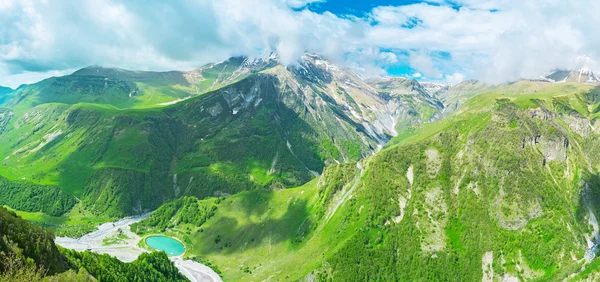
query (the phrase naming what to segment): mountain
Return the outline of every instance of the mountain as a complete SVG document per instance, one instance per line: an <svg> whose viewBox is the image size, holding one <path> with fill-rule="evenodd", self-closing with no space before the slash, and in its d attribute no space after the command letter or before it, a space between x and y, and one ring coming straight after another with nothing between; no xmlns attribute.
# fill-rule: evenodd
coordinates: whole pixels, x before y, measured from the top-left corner
<svg viewBox="0 0 600 282"><path fill-rule="evenodd" d="M423 123L437 120L445 107L438 99L433 96L417 81L399 77L384 77L382 78L370 78L365 82L375 89L386 101L384 109L389 109L393 111L393 115L391 119L393 122L392 130L394 137L401 130L408 128L413 128Z"/></svg>
<svg viewBox="0 0 600 282"><path fill-rule="evenodd" d="M13 92L13 89L6 87L0 86L0 105L1 105L7 100L11 98L11 92Z"/></svg>
<svg viewBox="0 0 600 282"><path fill-rule="evenodd" d="M444 83L436 82L419 82L419 83L429 94L433 96L437 96L441 93L445 92L452 87L452 85Z"/></svg>
<svg viewBox="0 0 600 282"><path fill-rule="evenodd" d="M318 55L308 54L297 65L281 65L276 56L261 58L234 58L187 72L142 72L89 66L68 76L51 78L16 90L13 98L6 102L0 116L0 139L4 145L0 147L0 174L10 182L35 187L57 188L71 197L45 197L41 205L24 205L25 197L16 197L3 203L32 212L51 210L63 211L74 205L73 197L79 199L83 208L99 216L119 217L153 210L166 201L187 195L200 198L233 194L258 188L279 189L303 184L320 174L327 165L358 160L374 153L396 134L399 124L417 125L432 120L444 106L420 87L416 81L407 81L411 90L375 88L350 71L337 66Z"/></svg>
<svg viewBox="0 0 600 282"><path fill-rule="evenodd" d="M147 108L167 105L214 90L244 78L265 67L273 61L258 59L252 60L244 57L235 57L219 63L207 65L191 71L169 71L165 72L135 71L97 66L91 66L79 70L70 75L59 77L53 77L26 87L21 87L12 94L16 97L5 106L12 108L29 108L48 103L62 103L66 104L89 103L109 105L120 109L137 108Z"/></svg>
<svg viewBox="0 0 600 282"><path fill-rule="evenodd" d="M431 90L434 96L440 100L444 104L445 108L443 112L444 115L448 115L456 110L465 102L469 99L473 97L491 90L493 86L474 80L467 80L454 85L442 87L438 86Z"/></svg>
<svg viewBox="0 0 600 282"><path fill-rule="evenodd" d="M600 136L600 87L595 83L534 81L523 80L494 86L470 80L451 86L390 77L365 79L316 54L306 54L297 64L282 65L275 55L261 58L233 58L188 72L138 72L95 67L86 68L61 78L53 78L14 90L14 97L5 103L0 116L0 193L3 205L17 207L23 215L64 235L80 235L81 228L116 217L153 210L148 218L130 227L140 235L163 234L185 241L187 256L220 270L225 280L238 281L280 280L311 281L395 281L598 280L600 271L598 219L600 202L599 150L595 144ZM58 254L47 243L51 257L46 260L64 266L55 273L86 274L109 281L141 273L151 275L148 279L179 279L165 256L152 254L128 265L108 256L60 250ZM54 236L38 228L41 239L31 238L46 243ZM130 96L132 89L144 89ZM112 276L113 270L126 276Z"/></svg>
<svg viewBox="0 0 600 282"><path fill-rule="evenodd" d="M575 66L568 70L560 69L554 70L547 75L542 77L552 82L569 82L592 83L600 83L600 76L598 72L598 65L590 58L586 56L579 56L575 62Z"/></svg>
<svg viewBox="0 0 600 282"><path fill-rule="evenodd" d="M308 281L435 281L598 280L600 260L596 256L600 236L597 221L600 210L600 180L597 165L600 153L596 145L600 132L599 114L600 88L589 84L521 81L513 84L491 87L484 93L469 99L456 111L438 122L428 123L406 134L397 136L385 149L357 163L335 164L327 167L321 176L300 187L282 190L253 190L218 199L188 200L168 204L156 211L135 230L145 235L165 231L191 244L192 253L218 266L226 280L244 281L274 278ZM202 210L198 219L187 219L190 210ZM180 234L168 230L186 230Z"/></svg>

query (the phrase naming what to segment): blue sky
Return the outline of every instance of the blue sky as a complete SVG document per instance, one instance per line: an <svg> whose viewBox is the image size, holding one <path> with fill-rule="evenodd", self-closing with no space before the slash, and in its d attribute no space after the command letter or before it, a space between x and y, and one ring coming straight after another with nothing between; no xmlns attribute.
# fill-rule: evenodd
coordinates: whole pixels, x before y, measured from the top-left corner
<svg viewBox="0 0 600 282"><path fill-rule="evenodd" d="M338 0L330 0L322 2L319 1L308 4L308 8L312 11L319 13L322 13L326 11L339 15L348 15L348 14L356 16L363 17L369 13L374 8L380 6L401 6L423 2L425 1L405 0L378 0L368 1L352 0L348 1Z"/></svg>
<svg viewBox="0 0 600 282"><path fill-rule="evenodd" d="M600 25L596 12L600 9L600 0L569 0L452 0L404 1L378 0L366 1L316 0L130 0L79 0L0 0L0 85L15 87L23 83L32 83L47 77L66 74L89 64L140 70L186 70L239 55L257 56L276 51L284 64L294 63L307 51L320 53L335 62L364 76L398 75L411 76L417 79L455 83L465 79L477 79L491 83L500 83L520 78L535 78L551 69L571 67L578 56L585 55L591 58L591 68L598 69L596 62L600 56L600 35L595 28Z"/></svg>

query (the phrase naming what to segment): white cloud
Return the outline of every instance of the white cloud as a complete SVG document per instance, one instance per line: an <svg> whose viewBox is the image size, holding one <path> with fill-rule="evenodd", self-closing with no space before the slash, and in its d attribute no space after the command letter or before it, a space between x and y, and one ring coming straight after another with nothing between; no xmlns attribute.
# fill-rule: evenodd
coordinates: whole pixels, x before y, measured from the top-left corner
<svg viewBox="0 0 600 282"><path fill-rule="evenodd" d="M398 58L396 54L391 52L381 52L379 55L380 59L389 64L393 64L398 63Z"/></svg>
<svg viewBox="0 0 600 282"><path fill-rule="evenodd" d="M445 78L446 82L453 85L456 84L457 84L465 80L465 75L460 73L455 73L451 75L446 75Z"/></svg>
<svg viewBox="0 0 600 282"><path fill-rule="evenodd" d="M418 73L414 73L412 76L415 78L421 78L422 76L422 74L417 72Z"/></svg>
<svg viewBox="0 0 600 282"><path fill-rule="evenodd" d="M67 69L65 70L55 70L39 72L24 72L16 74L4 76L1 78L2 83L0 83L1 85L5 85L13 88L13 89L23 84L32 84L40 81L50 77L59 76L63 76L74 72L76 69Z"/></svg>
<svg viewBox="0 0 600 282"><path fill-rule="evenodd" d="M276 50L287 64L299 58L307 49L329 56L343 58L344 54L358 47L363 28L367 23L338 17L329 13L317 14L307 10L293 11L288 5L304 5L313 1L253 0L211 0L191 1L183 0L166 2L157 0L146 1L84 0L76 2L60 0L42 2L35 0L4 2L0 10L0 84L8 82L3 77L25 72L42 72L81 67L92 64L145 70L188 69L236 55L254 55Z"/></svg>
<svg viewBox="0 0 600 282"><path fill-rule="evenodd" d="M290 7L297 9L303 8L310 4L322 2L325 2L325 0L286 0L287 5Z"/></svg>
<svg viewBox="0 0 600 282"><path fill-rule="evenodd" d="M457 1L436 1L442 3L453 2L464 6L459 9L454 9L443 5L439 6L419 4L397 7L376 7L372 13L373 21L380 23L367 31L368 41L385 48L399 48L417 51L417 58L411 58L411 66L423 68L422 72L432 71L431 64L423 55L423 50L447 52L458 69L466 69L469 77L481 79L487 82L498 83L520 78L535 78L553 68L568 68L573 66L575 58L583 53L597 60L600 50L600 34L595 30L600 24L600 19L595 14L600 8L600 2L595 0L570 1L564 0L545 1L541 0L520 1L498 0L481 1L469 0ZM422 21L416 28L403 28L398 25L408 18L417 18ZM437 62L433 60L435 69L441 69ZM427 56L434 58L431 52Z"/></svg>
<svg viewBox="0 0 600 282"><path fill-rule="evenodd" d="M432 60L431 56L424 52L411 52L409 55L409 61L410 67L419 71L424 75L431 78L438 78L442 75L439 70L435 66Z"/></svg>
<svg viewBox="0 0 600 282"><path fill-rule="evenodd" d="M179 0L166 2L158 0L139 1L95 0L70 1L64 0L0 0L0 84L15 85L23 73L43 73L68 70L94 64L144 70L190 69L209 62L222 60L234 55L252 55L277 50L285 63L291 63L307 50L321 53L366 75L381 75L385 66L406 63L424 76L437 79L453 78L456 73L490 82L502 82L521 77L532 78L551 69L570 67L577 56L584 54L600 62L600 35L597 31L600 21L596 14L600 9L600 0L532 0L528 1L506 0L434 0L442 5L417 4L395 7L375 7L366 18L312 12L307 9L293 11L320 0ZM457 10L449 6L448 2L463 6ZM407 27L408 22L418 24Z"/></svg>

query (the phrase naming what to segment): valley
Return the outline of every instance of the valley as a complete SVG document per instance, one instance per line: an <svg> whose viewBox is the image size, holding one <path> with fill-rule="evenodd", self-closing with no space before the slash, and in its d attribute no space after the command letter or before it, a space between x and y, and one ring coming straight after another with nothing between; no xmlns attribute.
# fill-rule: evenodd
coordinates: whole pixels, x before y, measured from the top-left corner
<svg viewBox="0 0 600 282"><path fill-rule="evenodd" d="M3 204L31 222L55 230L57 245L83 253L108 254L123 262L134 263L151 249L144 239L150 236L167 236L183 244L184 254L168 258L176 269L192 281L377 281L426 279L432 281L595 280L600 264L596 256L599 235L596 220L600 189L597 139L600 134L600 88L594 83L521 80L494 86L470 80L451 86L422 83L404 78L363 79L315 54L306 54L298 65L283 66L272 56L264 58L234 58L189 72L148 73L92 67L13 91L2 107L0 138L6 145L0 147Z"/></svg>
<svg viewBox="0 0 600 282"><path fill-rule="evenodd" d="M589 282L600 281L600 50L600 0L409 0L198 0L168 1L80 0L0 0L0 282L235 282L410 282Z"/></svg>
<svg viewBox="0 0 600 282"><path fill-rule="evenodd" d="M148 213L143 215L127 218L114 222L105 223L99 226L97 231L92 232L78 238L58 237L55 239L56 244L62 247L78 251L88 251L103 254L107 254L117 258L122 261L127 262L134 262L142 253L151 251L151 248L142 243L145 239L130 231L130 225L140 221L148 217ZM190 260L186 260L182 259L181 254L177 256L170 256L169 258L179 270L183 274L192 282L203 281L210 281L217 282L222 281L218 274L206 266ZM123 238L120 240L113 241L113 238Z"/></svg>

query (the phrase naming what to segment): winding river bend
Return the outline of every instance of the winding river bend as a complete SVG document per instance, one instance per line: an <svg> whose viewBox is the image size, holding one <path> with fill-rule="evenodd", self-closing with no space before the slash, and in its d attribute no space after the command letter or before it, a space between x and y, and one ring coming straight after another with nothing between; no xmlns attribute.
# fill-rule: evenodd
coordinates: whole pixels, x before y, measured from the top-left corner
<svg viewBox="0 0 600 282"><path fill-rule="evenodd" d="M133 261L141 254L148 251L137 246L141 239L138 235L130 231L129 225L138 222L148 217L149 213L142 215L124 218L116 222L106 223L99 226L98 230L87 234L79 238L59 237L55 239L55 243L65 248L81 251L87 250L102 254L108 254L114 256L124 262L129 262ZM218 274L208 267L202 264L189 260L184 260L181 256L184 252L183 245L174 239L168 238L182 245L180 251L174 243L167 249L173 252L173 255L167 253L181 273L193 282L223 282ZM116 238L119 234L121 239L113 244L108 245L104 245L105 239L112 238ZM160 238L158 246L162 246L160 242L165 240ZM158 249L156 245L151 247Z"/></svg>

